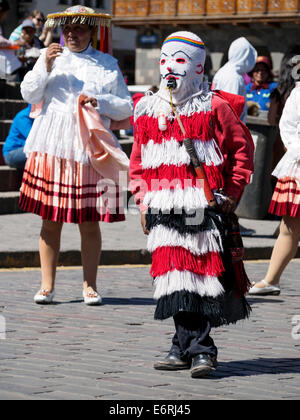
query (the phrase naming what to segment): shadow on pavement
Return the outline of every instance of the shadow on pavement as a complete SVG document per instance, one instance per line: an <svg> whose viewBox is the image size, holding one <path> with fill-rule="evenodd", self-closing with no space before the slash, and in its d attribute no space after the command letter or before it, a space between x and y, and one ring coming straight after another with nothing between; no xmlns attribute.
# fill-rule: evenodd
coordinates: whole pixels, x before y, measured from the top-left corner
<svg viewBox="0 0 300 420"><path fill-rule="evenodd" d="M155 305L155 301L153 299L149 298L138 298L134 297L130 298L120 298L110 297L112 298L104 297L101 306L110 305L133 305L131 306L140 305ZM71 304L78 303L82 304L83 303L83 299L72 299L74 300L66 301L53 301L51 305L56 305Z"/></svg>
<svg viewBox="0 0 300 420"><path fill-rule="evenodd" d="M250 305L258 303L282 303L286 301L284 300L277 297L279 296L274 296L269 298L262 295L259 297L253 297L249 295L245 297Z"/></svg>
<svg viewBox="0 0 300 420"><path fill-rule="evenodd" d="M149 298L139 298L135 297L129 298L115 298L113 297L109 298L105 297L107 298L103 298L103 305L155 305L155 301L153 299Z"/></svg>
<svg viewBox="0 0 300 420"><path fill-rule="evenodd" d="M246 376L250 376L270 374L296 374L300 373L300 358L259 358L252 360L233 361L227 362L220 362L216 371L211 374L210 379L222 379L220 378L239 376L241 377Z"/></svg>

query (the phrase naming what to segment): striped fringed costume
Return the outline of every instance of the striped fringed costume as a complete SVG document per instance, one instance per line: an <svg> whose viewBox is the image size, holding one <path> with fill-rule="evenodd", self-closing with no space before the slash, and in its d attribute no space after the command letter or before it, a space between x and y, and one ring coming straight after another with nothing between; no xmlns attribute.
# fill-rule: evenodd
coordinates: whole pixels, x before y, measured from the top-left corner
<svg viewBox="0 0 300 420"><path fill-rule="evenodd" d="M218 213L208 208L208 204L202 187L197 184L195 173L183 143L183 136L178 123L169 108L166 131L161 131L158 124L159 112L163 102L157 93L143 98L138 104L135 111L135 137L130 166L133 190L142 210L148 209L147 220L147 227L150 232L148 239L148 249L152 254L153 260L150 272L154 283L156 304L155 319L165 319L175 315L181 311L197 313L207 317L212 327L236 322L249 316L250 309L244 297L248 284L242 290L238 283L228 253L224 248L224 234L222 222ZM245 135L243 127L227 102L211 92L205 92L176 108L186 132L186 137L191 138L194 142L198 157L203 164L211 189L215 191L224 188L227 194L239 199L244 187L248 182L253 169L253 151ZM195 210L205 208L205 215L201 224L194 223Z"/></svg>

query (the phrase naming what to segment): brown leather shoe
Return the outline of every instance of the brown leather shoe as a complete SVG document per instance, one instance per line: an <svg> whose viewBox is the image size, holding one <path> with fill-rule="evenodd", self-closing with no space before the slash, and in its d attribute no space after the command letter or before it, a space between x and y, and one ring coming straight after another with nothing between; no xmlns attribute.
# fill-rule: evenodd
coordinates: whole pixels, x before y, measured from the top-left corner
<svg viewBox="0 0 300 420"><path fill-rule="evenodd" d="M178 370L189 369L191 364L186 361L181 359L180 357L175 354L170 352L163 360L159 361L154 364L154 368L158 370L174 370L172 371Z"/></svg>

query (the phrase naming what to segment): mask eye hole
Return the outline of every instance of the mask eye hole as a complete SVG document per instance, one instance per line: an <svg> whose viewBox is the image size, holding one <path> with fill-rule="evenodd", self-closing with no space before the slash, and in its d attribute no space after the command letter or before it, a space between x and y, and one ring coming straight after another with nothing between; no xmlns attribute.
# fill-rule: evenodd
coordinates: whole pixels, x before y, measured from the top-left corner
<svg viewBox="0 0 300 420"><path fill-rule="evenodd" d="M163 58L160 63L162 65L164 65L166 62L165 58L164 60Z"/></svg>
<svg viewBox="0 0 300 420"><path fill-rule="evenodd" d="M183 58L178 58L177 57L176 62L180 64L183 64L187 61Z"/></svg>

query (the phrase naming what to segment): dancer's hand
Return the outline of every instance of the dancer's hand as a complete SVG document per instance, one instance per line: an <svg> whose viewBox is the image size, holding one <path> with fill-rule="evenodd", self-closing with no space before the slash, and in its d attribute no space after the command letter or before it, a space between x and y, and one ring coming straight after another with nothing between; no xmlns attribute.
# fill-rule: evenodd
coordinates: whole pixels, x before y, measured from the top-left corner
<svg viewBox="0 0 300 420"><path fill-rule="evenodd" d="M84 96L82 94L82 98L80 102L81 105L85 105L90 102L93 107L97 107L98 106L98 102L96 98L92 97Z"/></svg>
<svg viewBox="0 0 300 420"><path fill-rule="evenodd" d="M50 72L51 72L55 59L63 52L63 49L61 45L57 43L51 43L47 49L46 56L46 64L48 74Z"/></svg>
<svg viewBox="0 0 300 420"><path fill-rule="evenodd" d="M146 225L146 213L142 213L141 216L141 223L143 231L145 235L149 235L150 231L149 233L149 230L147 230Z"/></svg>
<svg viewBox="0 0 300 420"><path fill-rule="evenodd" d="M231 197L232 196L227 196L225 201L222 203L221 207L221 211L226 214L230 213L234 211L237 203L235 198Z"/></svg>

